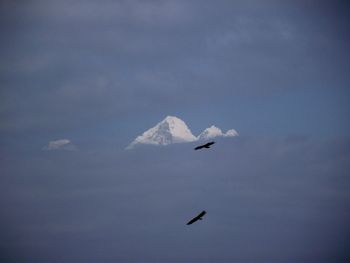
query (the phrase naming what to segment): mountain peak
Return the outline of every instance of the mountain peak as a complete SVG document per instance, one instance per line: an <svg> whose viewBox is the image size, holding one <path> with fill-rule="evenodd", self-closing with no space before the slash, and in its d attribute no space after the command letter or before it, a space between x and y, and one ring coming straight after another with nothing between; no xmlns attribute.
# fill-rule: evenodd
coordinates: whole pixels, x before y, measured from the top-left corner
<svg viewBox="0 0 350 263"><path fill-rule="evenodd" d="M171 122L182 121L182 120L175 116L172 116L168 115L163 121Z"/></svg>
<svg viewBox="0 0 350 263"><path fill-rule="evenodd" d="M211 127L207 128L197 137L199 141L200 140L206 140L221 136L224 137L231 137L238 136L238 134L236 130L232 129L229 130L225 133L223 133L221 129L213 125Z"/></svg>
<svg viewBox="0 0 350 263"><path fill-rule="evenodd" d="M224 135L226 137L228 137L239 136L238 132L236 130L232 129L228 130Z"/></svg>
<svg viewBox="0 0 350 263"><path fill-rule="evenodd" d="M223 136L222 130L217 127L213 125L208 128L207 128L197 137L199 141L200 140L204 140L213 138L219 136Z"/></svg>
<svg viewBox="0 0 350 263"><path fill-rule="evenodd" d="M140 144L166 145L174 143L189 142L194 141L197 139L192 133L184 121L174 116L167 116L167 117L150 129L146 131L141 135L136 138L126 149L132 149L135 145Z"/></svg>
<svg viewBox="0 0 350 263"><path fill-rule="evenodd" d="M160 122L153 127L147 130L141 135L136 137L136 139L132 142L129 145L126 149L131 149L135 146L140 144L163 145L167 145L175 143L180 143L211 139L218 136L227 137L238 136L238 133L233 129L229 130L225 133L222 132L221 129L213 125L203 131L198 137L194 136L184 121L177 117L173 116L167 116Z"/></svg>

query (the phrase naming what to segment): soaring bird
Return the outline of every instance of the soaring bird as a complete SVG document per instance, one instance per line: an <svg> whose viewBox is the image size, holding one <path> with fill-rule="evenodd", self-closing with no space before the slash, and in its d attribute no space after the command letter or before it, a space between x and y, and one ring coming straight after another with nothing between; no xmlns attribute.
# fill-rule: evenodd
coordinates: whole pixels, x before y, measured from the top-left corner
<svg viewBox="0 0 350 263"><path fill-rule="evenodd" d="M205 144L195 147L194 150L200 150L198 149L208 148L206 149L211 148L209 147L215 143L214 141L213 141L211 142L209 142Z"/></svg>
<svg viewBox="0 0 350 263"><path fill-rule="evenodd" d="M190 225L195 222L199 220L202 220L202 218L206 213L206 211L202 211L200 214L190 220L187 224L188 225Z"/></svg>

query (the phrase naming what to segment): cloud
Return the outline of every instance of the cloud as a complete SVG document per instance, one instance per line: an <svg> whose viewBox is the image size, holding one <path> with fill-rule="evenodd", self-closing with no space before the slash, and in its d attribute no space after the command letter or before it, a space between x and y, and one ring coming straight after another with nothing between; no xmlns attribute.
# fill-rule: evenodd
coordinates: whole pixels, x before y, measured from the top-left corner
<svg viewBox="0 0 350 263"><path fill-rule="evenodd" d="M58 140L50 141L47 146L44 147L43 150L49 150L47 151L56 150L75 151L77 150L77 147L73 144L72 144L70 140L66 139L60 139Z"/></svg>
<svg viewBox="0 0 350 263"><path fill-rule="evenodd" d="M297 136L285 138L249 138L240 136L233 140L219 139L210 151L197 152L192 150L194 145L179 144L168 147L142 147L137 151L112 150L101 149L88 154L82 151L72 154L44 154L34 151L27 155L8 155L0 161L3 173L0 186L2 209L9 209L3 218L10 223L0 225L4 238L10 237L13 242L5 242L2 248L12 256L18 256L17 260L1 260L5 262L33 262L40 257L50 262L59 257L62 262L86 262L88 257L93 262L151 262L155 257L161 262L193 262L197 259L208 258L207 262L333 262L349 262L349 253L342 244L349 244L349 192L350 140L326 141ZM208 211L208 216L192 228L187 228L185 224L192 215L202 209ZM17 235L26 236L24 240L18 239ZM172 253L175 246L178 253Z"/></svg>

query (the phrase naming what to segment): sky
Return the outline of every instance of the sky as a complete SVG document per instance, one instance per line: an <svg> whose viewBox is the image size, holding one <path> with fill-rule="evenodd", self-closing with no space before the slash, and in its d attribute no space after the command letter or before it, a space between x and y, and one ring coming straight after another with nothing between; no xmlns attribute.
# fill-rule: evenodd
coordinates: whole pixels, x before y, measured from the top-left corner
<svg viewBox="0 0 350 263"><path fill-rule="evenodd" d="M350 99L349 5L343 1L225 1L194 0L56 1L1 1L0 8L0 201L2 213L0 220L0 262L224 262L349 262L350 223L350 126L348 122ZM195 143L181 144L162 147L151 146L125 151L125 147L137 136L163 119L168 115L177 116L186 122L194 135L215 124L224 131L234 128L240 137L219 139L210 151L194 152ZM202 221L189 227L184 224L203 209L208 213Z"/></svg>

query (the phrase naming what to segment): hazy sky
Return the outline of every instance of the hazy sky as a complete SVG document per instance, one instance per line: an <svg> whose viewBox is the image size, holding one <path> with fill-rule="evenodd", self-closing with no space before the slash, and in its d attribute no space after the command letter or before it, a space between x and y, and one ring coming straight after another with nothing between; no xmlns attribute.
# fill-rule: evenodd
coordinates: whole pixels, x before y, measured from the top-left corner
<svg viewBox="0 0 350 263"><path fill-rule="evenodd" d="M211 1L207 0L91 1L10 1L0 1L0 167L1 233L0 242L1 262L226 262L349 262L350 220L350 125L348 120L350 98L349 5L342 1ZM213 124L224 130L234 128L242 136L232 139L220 140L211 151L193 152L193 143L164 147L144 147L130 151L123 150L135 137L169 115L174 115L184 120L195 135ZM203 210L208 212L204 220L190 227L184 225L188 219ZM61 150L49 150L51 145L66 144Z"/></svg>

